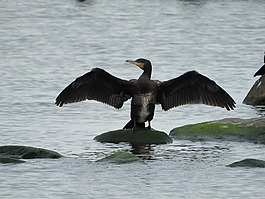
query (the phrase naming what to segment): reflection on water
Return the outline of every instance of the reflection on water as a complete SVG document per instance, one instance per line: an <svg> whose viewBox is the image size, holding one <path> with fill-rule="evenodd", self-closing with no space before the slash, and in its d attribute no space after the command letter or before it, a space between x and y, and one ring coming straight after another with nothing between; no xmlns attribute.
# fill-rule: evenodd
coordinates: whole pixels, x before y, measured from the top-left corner
<svg viewBox="0 0 265 199"><path fill-rule="evenodd" d="M147 144L149 145L143 145L131 144L131 147L130 152L131 152L144 160L150 160L154 159L154 153L155 147L151 145Z"/></svg>
<svg viewBox="0 0 265 199"><path fill-rule="evenodd" d="M95 161L104 157L108 156L113 153L119 151L130 152L134 154L144 160L165 160L163 159L171 160L178 159L192 161L218 161L222 157L223 153L229 152L229 147L224 147L219 144L205 146L199 143L177 144L161 145L157 145L153 144L143 145L124 143L117 144L104 144L104 149L102 150L93 151L89 148L86 152L78 155L80 157L84 159L88 159L91 161ZM113 150L110 153L110 147Z"/></svg>
<svg viewBox="0 0 265 199"><path fill-rule="evenodd" d="M251 106L251 108L255 110L257 114L257 115L264 116L265 116L265 106Z"/></svg>
<svg viewBox="0 0 265 199"><path fill-rule="evenodd" d="M94 3L94 0L76 0L77 4L77 6L86 6L90 5Z"/></svg>

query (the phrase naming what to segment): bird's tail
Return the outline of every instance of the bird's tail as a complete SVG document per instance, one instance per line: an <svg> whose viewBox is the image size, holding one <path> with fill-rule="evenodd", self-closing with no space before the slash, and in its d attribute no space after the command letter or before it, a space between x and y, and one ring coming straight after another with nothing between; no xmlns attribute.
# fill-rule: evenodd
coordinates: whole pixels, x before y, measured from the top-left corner
<svg viewBox="0 0 265 199"><path fill-rule="evenodd" d="M134 127L134 122L135 121L131 120L122 128L125 129L133 129ZM145 128L145 123L142 123L136 122L136 126L140 128Z"/></svg>

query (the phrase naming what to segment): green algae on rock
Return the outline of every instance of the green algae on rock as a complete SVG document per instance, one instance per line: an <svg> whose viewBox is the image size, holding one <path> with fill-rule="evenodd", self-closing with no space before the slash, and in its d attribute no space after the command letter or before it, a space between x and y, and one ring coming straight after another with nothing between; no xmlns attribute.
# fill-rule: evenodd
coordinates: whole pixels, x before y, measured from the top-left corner
<svg viewBox="0 0 265 199"><path fill-rule="evenodd" d="M165 144L172 143L172 139L164 132L159 131L155 130L139 130L133 131L130 129L123 129L121 130L116 130L107 132L97 136L94 138L95 140L103 143L107 142L108 143L115 143L126 142L140 144Z"/></svg>
<svg viewBox="0 0 265 199"><path fill-rule="evenodd" d="M187 125L180 127L175 128L171 130L170 135L171 136L176 139L187 139L193 141L203 141L201 140L209 141L216 140L239 141L245 141L265 144L265 118L242 119L236 118L229 118L225 119L206 122L195 124Z"/></svg>
<svg viewBox="0 0 265 199"><path fill-rule="evenodd" d="M133 154L129 152L118 151L111 155L101 159L96 162L106 162L110 163L123 164L135 162L142 162L142 159Z"/></svg>
<svg viewBox="0 0 265 199"><path fill-rule="evenodd" d="M256 159L252 159L248 158L249 159L246 159L232 163L232 164L227 165L227 167L251 167L255 168L256 167L261 168L265 168L265 161Z"/></svg>
<svg viewBox="0 0 265 199"><path fill-rule="evenodd" d="M41 148L32 147L26 146L21 146L9 145L7 146L0 146L0 157L18 158L18 159L22 158L23 159L42 158L59 158L63 156L54 151Z"/></svg>

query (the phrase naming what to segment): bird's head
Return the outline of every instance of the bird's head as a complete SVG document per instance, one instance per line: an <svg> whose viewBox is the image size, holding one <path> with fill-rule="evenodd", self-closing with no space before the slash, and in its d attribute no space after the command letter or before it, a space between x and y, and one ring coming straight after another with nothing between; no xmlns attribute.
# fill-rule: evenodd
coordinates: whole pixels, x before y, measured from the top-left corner
<svg viewBox="0 0 265 199"><path fill-rule="evenodd" d="M141 58L138 59L134 61L132 60L126 60L126 62L133 64L137 66L143 70L146 71L151 71L152 65L151 67L151 62L149 60Z"/></svg>

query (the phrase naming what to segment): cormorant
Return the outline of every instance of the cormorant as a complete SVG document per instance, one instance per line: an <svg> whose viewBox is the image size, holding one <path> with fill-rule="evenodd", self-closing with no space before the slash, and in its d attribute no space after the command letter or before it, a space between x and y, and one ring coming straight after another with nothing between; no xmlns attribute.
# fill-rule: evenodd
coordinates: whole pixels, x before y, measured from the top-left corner
<svg viewBox="0 0 265 199"><path fill-rule="evenodd" d="M261 75L265 74L265 50L264 53L264 64L254 75L254 77L259 75L263 76Z"/></svg>
<svg viewBox="0 0 265 199"><path fill-rule="evenodd" d="M102 69L98 68L94 68L89 72L77 78L64 89L58 96L55 103L58 106L63 106L64 104L77 102L85 100L95 100L109 105L118 109L122 107L124 102L131 98L131 119L124 127L125 129L132 128L134 131L136 127L145 128L145 122L148 122L148 128L151 129L150 123L154 116L155 104L161 104L162 109L166 111L174 107L187 104L203 104L221 107L232 111L235 107L235 102L230 95L212 80L195 71L190 71L185 73L178 77L166 81L152 80L151 79L152 66L150 61L141 58L134 61L128 60L126 62L134 64L144 71L138 79L133 79L128 81L114 76Z"/></svg>

